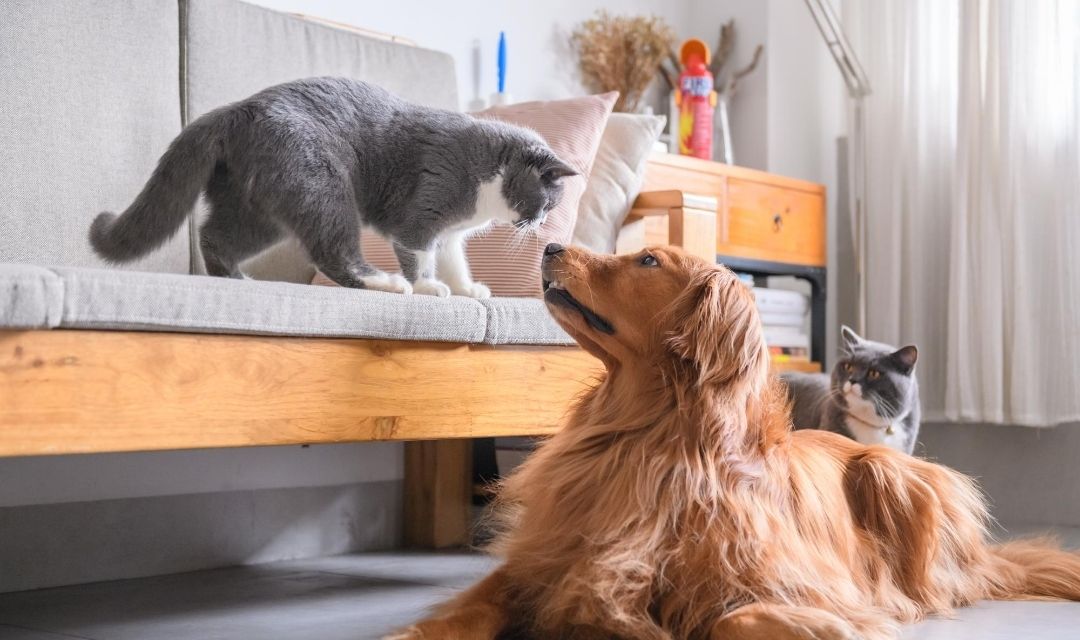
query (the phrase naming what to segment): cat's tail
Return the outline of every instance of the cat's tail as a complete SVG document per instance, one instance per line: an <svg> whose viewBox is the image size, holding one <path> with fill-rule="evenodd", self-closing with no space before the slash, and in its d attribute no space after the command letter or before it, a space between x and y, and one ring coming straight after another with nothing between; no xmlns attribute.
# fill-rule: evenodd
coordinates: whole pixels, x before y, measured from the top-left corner
<svg viewBox="0 0 1080 640"><path fill-rule="evenodd" d="M122 263L137 259L157 249L174 236L192 212L198 196L209 180L223 149L223 141L233 119L233 110L226 107L206 114L185 127L164 153L152 175L132 204L120 216L110 212L102 212L94 219L89 232L89 240L96 253L110 263Z"/></svg>
<svg viewBox="0 0 1080 640"><path fill-rule="evenodd" d="M1013 541L993 548L991 552L1006 563L997 574L1000 591L994 596L1007 599L1040 599L1045 598L1080 601L1080 553L1064 550L1052 539L1043 538Z"/></svg>

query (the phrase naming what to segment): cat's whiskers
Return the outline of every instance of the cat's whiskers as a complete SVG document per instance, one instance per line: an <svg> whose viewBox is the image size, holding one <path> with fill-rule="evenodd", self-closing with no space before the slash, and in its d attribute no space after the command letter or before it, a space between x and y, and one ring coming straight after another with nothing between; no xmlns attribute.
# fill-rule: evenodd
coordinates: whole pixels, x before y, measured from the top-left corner
<svg viewBox="0 0 1080 640"><path fill-rule="evenodd" d="M815 406L815 413L823 414L823 408L826 404L843 398L844 393L835 388L830 387L825 395L820 398Z"/></svg>
<svg viewBox="0 0 1080 640"><path fill-rule="evenodd" d="M511 235L507 240L506 247L507 251L514 253L519 253L528 239L529 233L528 223L525 221L516 221L513 226L514 227Z"/></svg>
<svg viewBox="0 0 1080 640"><path fill-rule="evenodd" d="M873 399L876 413L884 419L892 420L899 416L901 412L901 408L897 406L885 398L880 396Z"/></svg>

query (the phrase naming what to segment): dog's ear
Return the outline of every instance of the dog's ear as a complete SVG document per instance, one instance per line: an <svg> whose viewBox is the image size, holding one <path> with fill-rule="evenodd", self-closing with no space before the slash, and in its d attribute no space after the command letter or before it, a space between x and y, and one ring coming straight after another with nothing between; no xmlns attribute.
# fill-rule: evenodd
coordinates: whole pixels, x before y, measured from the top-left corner
<svg viewBox="0 0 1080 640"><path fill-rule="evenodd" d="M672 307L671 330L667 343L677 356L693 369L698 384L725 383L745 378L768 361L752 291L730 274L720 269L708 269L695 277L691 284Z"/></svg>

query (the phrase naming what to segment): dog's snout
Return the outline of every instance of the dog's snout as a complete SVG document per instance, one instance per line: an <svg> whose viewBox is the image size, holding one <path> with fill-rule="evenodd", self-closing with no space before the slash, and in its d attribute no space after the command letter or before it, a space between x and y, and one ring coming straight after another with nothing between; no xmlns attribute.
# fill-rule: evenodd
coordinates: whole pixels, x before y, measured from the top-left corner
<svg viewBox="0 0 1080 640"><path fill-rule="evenodd" d="M559 254L565 251L565 248L561 244L555 243L550 243L545 247L544 252L544 256L550 256Z"/></svg>

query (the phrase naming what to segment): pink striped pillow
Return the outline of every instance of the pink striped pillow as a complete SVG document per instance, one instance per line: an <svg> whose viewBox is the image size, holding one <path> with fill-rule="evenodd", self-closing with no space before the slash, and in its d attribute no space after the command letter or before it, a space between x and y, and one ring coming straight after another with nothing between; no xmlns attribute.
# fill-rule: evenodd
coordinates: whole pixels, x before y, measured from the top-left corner
<svg viewBox="0 0 1080 640"><path fill-rule="evenodd" d="M478 117L496 119L531 128L542 136L558 157L578 171L579 175L566 178L562 201L550 213L538 231L529 231L524 242L514 243L512 227L499 225L468 241L466 248L473 279L487 285L497 297L538 297L540 293L539 265L543 249L550 242L570 244L576 220L578 205L585 188L607 120L618 94L612 93L554 101L539 101L492 108L473 114ZM386 271L401 271L390 245L374 232L362 233L362 248L365 260ZM320 273L316 273L314 284L334 284Z"/></svg>

